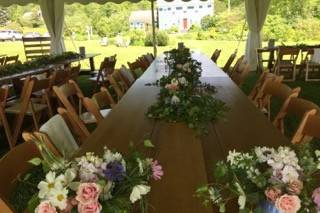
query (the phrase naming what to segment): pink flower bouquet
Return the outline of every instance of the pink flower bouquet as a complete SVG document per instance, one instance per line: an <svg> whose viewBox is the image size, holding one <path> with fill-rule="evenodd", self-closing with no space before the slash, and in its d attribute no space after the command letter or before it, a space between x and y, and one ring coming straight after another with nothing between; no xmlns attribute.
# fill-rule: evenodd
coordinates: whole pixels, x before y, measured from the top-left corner
<svg viewBox="0 0 320 213"><path fill-rule="evenodd" d="M307 149L302 149L297 152L288 147L279 147L278 149L263 147L257 147L246 153L230 151L226 161L217 163L214 178L216 182L200 187L197 191L197 196L204 200L204 204L212 203L220 207L220 212L225 212L226 206L230 200L238 199L239 210L246 212L254 211L271 213L272 212L286 213L307 212L317 212L320 208L320 191L318 178L316 178L320 168L320 151L311 151Z"/></svg>

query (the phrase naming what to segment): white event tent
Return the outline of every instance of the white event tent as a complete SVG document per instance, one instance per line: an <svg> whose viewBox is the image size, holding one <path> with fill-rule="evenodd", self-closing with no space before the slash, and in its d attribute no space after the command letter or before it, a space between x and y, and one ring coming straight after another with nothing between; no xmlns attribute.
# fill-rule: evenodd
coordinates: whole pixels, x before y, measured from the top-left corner
<svg viewBox="0 0 320 213"><path fill-rule="evenodd" d="M108 2L121 3L126 0L0 0L0 6L9 6L15 4L21 5L25 5L29 3L35 3L40 5L45 23L52 40L51 43L51 50L53 54L57 54L61 53L65 50L63 38L64 12L64 4L78 3L85 4L92 3L96 3L103 4ZM249 30L246 48L246 58L250 64L253 69L256 67L256 49L261 47L261 31L266 17L270 2L270 0L245 0L246 14L246 19L248 24ZM153 23L153 39L155 39L155 34L154 5L154 0L151 0L151 7ZM137 2L140 0L129 0L132 2ZM156 46L154 46L154 52L156 56Z"/></svg>

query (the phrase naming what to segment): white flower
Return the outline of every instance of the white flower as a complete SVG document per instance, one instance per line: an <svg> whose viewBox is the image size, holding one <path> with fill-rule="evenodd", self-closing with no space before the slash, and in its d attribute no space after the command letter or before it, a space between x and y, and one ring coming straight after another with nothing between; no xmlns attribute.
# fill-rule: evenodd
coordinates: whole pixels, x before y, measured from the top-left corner
<svg viewBox="0 0 320 213"><path fill-rule="evenodd" d="M177 79L173 78L171 81L171 85L173 85L178 86L179 82Z"/></svg>
<svg viewBox="0 0 320 213"><path fill-rule="evenodd" d="M240 157L238 156L241 156L241 153L240 152L236 152L234 149L233 151L229 151L227 158L227 162L231 163L230 164L230 165L234 165L238 162L237 161L236 159Z"/></svg>
<svg viewBox="0 0 320 213"><path fill-rule="evenodd" d="M150 186L144 185L135 185L130 195L130 200L133 204L134 203L138 200L140 200L142 195L144 195L148 194L150 190Z"/></svg>
<svg viewBox="0 0 320 213"><path fill-rule="evenodd" d="M187 85L188 83L185 77L182 77L178 79L179 83L182 85Z"/></svg>
<svg viewBox="0 0 320 213"><path fill-rule="evenodd" d="M139 169L139 173L142 175L144 171L143 166L143 161L142 163L141 159L137 158L137 161Z"/></svg>
<svg viewBox="0 0 320 213"><path fill-rule="evenodd" d="M299 176L299 174L295 168L291 166L287 166L289 165L285 166L281 172L282 177L282 181L285 183L289 183L289 182L298 180Z"/></svg>
<svg viewBox="0 0 320 213"><path fill-rule="evenodd" d="M175 104L174 105L179 103L180 101L179 97L175 95L173 95L171 99L171 104Z"/></svg>
<svg viewBox="0 0 320 213"><path fill-rule="evenodd" d="M67 169L64 176L63 185L66 186L70 184L76 177L77 173L75 169L74 168L71 168Z"/></svg>
<svg viewBox="0 0 320 213"><path fill-rule="evenodd" d="M80 167L79 171L79 175L82 182L89 182L97 179L97 174L101 171L95 167L92 163L84 162Z"/></svg>
<svg viewBox="0 0 320 213"><path fill-rule="evenodd" d="M259 162L262 163L266 162L271 158L275 151L273 148L263 147L255 147L255 149L254 150Z"/></svg>
<svg viewBox="0 0 320 213"><path fill-rule="evenodd" d="M68 198L67 193L68 195L68 190L65 188L61 189L53 189L50 193L49 201L50 201L53 206L57 207L61 210L63 210L65 209L67 205L67 200Z"/></svg>
<svg viewBox="0 0 320 213"><path fill-rule="evenodd" d="M238 201L239 209L244 209L245 208L246 200L246 196L245 195L241 195L238 197Z"/></svg>
<svg viewBox="0 0 320 213"><path fill-rule="evenodd" d="M185 71L187 71L191 68L189 68L190 65L187 61L183 66L183 68L181 68Z"/></svg>
<svg viewBox="0 0 320 213"><path fill-rule="evenodd" d="M63 184L65 178L63 175L59 175L57 178L55 172L54 172L51 171L46 174L46 181L41 181L38 185L39 192L38 197L41 199L43 199L47 197L50 192L54 189L62 189L63 187L62 183Z"/></svg>

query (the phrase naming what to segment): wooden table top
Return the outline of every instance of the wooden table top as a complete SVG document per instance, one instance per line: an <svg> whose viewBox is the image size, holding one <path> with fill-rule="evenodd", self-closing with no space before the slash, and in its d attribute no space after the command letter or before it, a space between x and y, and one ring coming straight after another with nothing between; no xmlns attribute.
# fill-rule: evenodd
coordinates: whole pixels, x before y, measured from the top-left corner
<svg viewBox="0 0 320 213"><path fill-rule="evenodd" d="M214 207L204 208L200 200L194 197L195 190L201 185L212 181L212 173L215 162L225 159L229 150L235 149L241 151L249 150L255 146L271 146L288 145L289 141L269 122L265 116L254 107L244 94L232 81L227 75L204 55L197 53L192 56L202 62L203 72L202 81L216 86L218 91L215 96L225 102L230 108L223 120L209 124L209 135L196 137L193 130L187 128L185 124L180 123L176 124L150 120L145 115L149 106L155 102L160 88L144 85L158 79L164 72L158 62L154 62L140 79L136 81L125 95L104 121L102 121L80 149L78 156L90 151L102 153L104 145L123 153L127 153L129 143L133 142L146 151L149 156L158 160L163 167L165 173L161 181L151 183L152 188L149 196L150 212L163 213L186 213L219 212ZM141 145L145 139L151 139L156 148L147 150Z"/></svg>

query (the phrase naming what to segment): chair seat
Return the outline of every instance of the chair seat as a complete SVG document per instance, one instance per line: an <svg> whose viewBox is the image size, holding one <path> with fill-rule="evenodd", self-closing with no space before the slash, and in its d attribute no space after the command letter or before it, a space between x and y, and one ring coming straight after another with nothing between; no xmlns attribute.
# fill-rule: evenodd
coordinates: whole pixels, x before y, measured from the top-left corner
<svg viewBox="0 0 320 213"><path fill-rule="evenodd" d="M97 121L93 114L89 112L84 112L86 113L82 113L80 116L80 119L84 121L86 123L96 123ZM101 115L102 115L105 119L111 110L112 109L110 109L102 109L104 110L100 110Z"/></svg>
<svg viewBox="0 0 320 213"><path fill-rule="evenodd" d="M17 114L19 114L21 111L21 102L17 102L15 103L11 106L10 106L4 110L8 113ZM42 111L48 108L48 106L44 104L41 104L33 103L34 112L37 113ZM27 115L32 115L32 110L31 105L30 103L26 112Z"/></svg>
<svg viewBox="0 0 320 213"><path fill-rule="evenodd" d="M292 67L295 65L291 62L293 61L280 61L279 65L281 65L279 66L283 68L284 67Z"/></svg>

